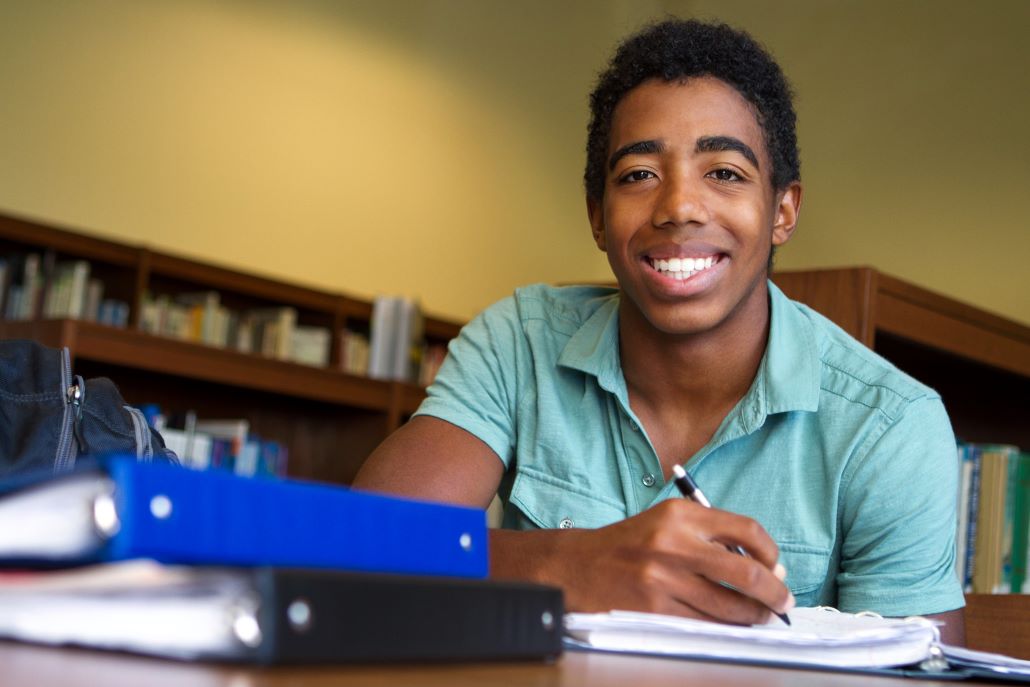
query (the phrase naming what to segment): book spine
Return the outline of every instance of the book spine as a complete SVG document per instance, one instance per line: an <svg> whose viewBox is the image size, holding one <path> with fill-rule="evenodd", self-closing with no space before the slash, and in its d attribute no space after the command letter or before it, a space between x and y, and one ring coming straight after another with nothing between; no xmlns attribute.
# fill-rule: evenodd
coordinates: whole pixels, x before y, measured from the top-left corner
<svg viewBox="0 0 1030 687"><path fill-rule="evenodd" d="M1015 492L1013 510L1013 518L1010 585L1012 593L1022 593L1029 590L1025 588L1028 555L1030 555L1030 453L1019 453L1013 459L1017 464Z"/></svg>
<svg viewBox="0 0 1030 687"><path fill-rule="evenodd" d="M1003 515L1002 513L1001 531L999 583L996 592L1001 593L1009 593L1013 590L1011 586L1013 565L1014 523L1016 495L1018 484L1018 449L1008 446L999 448L999 452L1003 454L1004 472Z"/></svg>
<svg viewBox="0 0 1030 687"><path fill-rule="evenodd" d="M969 451L967 446L959 443L957 450L960 466L960 475L957 514L956 547L956 559L955 568L958 581L964 588L967 551L967 545L969 497L972 471L972 463L969 457Z"/></svg>
<svg viewBox="0 0 1030 687"><path fill-rule="evenodd" d="M979 450L974 445L967 445L967 455L972 465L967 516L968 526L966 536L966 547L965 566L963 578L963 590L972 592L972 584L976 555L976 548L978 524L977 518L979 510L981 471L981 458Z"/></svg>
<svg viewBox="0 0 1030 687"><path fill-rule="evenodd" d="M973 574L973 592L978 593L997 593L1000 589L1002 566L1002 547L1007 469L1005 453L987 447L980 450L981 460L981 482L976 543L976 557Z"/></svg>

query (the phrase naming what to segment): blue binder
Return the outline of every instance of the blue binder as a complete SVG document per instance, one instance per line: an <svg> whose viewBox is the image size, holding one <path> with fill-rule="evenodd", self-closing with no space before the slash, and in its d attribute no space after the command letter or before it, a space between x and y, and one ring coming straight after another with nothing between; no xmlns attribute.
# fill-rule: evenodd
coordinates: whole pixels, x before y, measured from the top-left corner
<svg viewBox="0 0 1030 687"><path fill-rule="evenodd" d="M81 498L90 502L70 510L96 522L66 524L85 532L89 525L98 533L83 549L40 553L27 549L5 550L0 536L0 559L49 564L151 558L164 563L297 567L484 578L488 571L486 518L483 510L366 493L339 486L290 480L266 480L240 477L221 471L195 471L169 465L122 458L105 461L94 470L54 479L4 495L0 505L12 519L5 523L0 517L0 527L16 526L17 503L13 500L42 495L48 489L76 487L75 479L83 482Z"/></svg>

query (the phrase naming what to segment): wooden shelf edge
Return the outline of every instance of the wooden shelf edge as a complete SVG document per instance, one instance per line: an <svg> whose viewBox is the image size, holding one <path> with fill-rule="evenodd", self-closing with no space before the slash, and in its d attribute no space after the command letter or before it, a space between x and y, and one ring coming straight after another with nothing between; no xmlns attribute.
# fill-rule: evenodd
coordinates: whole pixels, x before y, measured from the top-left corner
<svg viewBox="0 0 1030 687"><path fill-rule="evenodd" d="M1001 336L1030 347L1030 328L1018 322L932 291L883 273L878 273L880 293L894 297L933 311L950 319L968 324L996 335Z"/></svg>
<svg viewBox="0 0 1030 687"><path fill-rule="evenodd" d="M37 321L0 322L0 338L29 338L53 347L69 346L73 357L147 371L186 377L192 379L351 407L384 412L391 408L391 383L319 368L183 341L154 336L146 333L75 320L41 320Z"/></svg>
<svg viewBox="0 0 1030 687"><path fill-rule="evenodd" d="M868 346L874 349L876 332L887 333L986 365L1030 378L1030 327L909 283L870 267L843 267L776 272L771 276L790 297L814 307Z"/></svg>
<svg viewBox="0 0 1030 687"><path fill-rule="evenodd" d="M167 277L204 284L213 289L246 294L283 304L327 312L334 312L339 309L341 296L311 288L241 272L225 267L158 251L149 251L149 269L152 276Z"/></svg>
<svg viewBox="0 0 1030 687"><path fill-rule="evenodd" d="M10 240L37 246L59 252L73 254L88 259L98 260L123 267L135 267L139 259L140 249L89 235L53 227L25 218L0 213L0 237Z"/></svg>
<svg viewBox="0 0 1030 687"><path fill-rule="evenodd" d="M945 313L921 307L909 301L898 298L891 294L881 294L879 301L879 314L877 330L911 340L927 346L954 354L973 361L1030 378L1030 344L1008 337L993 330L981 328L966 320L951 318Z"/></svg>

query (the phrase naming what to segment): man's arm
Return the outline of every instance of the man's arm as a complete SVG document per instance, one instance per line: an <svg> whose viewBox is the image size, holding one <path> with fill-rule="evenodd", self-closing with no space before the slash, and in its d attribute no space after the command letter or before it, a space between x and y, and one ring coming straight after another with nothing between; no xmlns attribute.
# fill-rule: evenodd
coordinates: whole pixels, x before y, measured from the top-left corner
<svg viewBox="0 0 1030 687"><path fill-rule="evenodd" d="M793 606L793 597L772 571L778 559L778 548L761 526L750 518L699 506L685 499L674 499L613 525L595 530L493 531L490 538L490 575L498 579L518 579L559 586L565 590L567 608L577 611L601 611L615 608L650 611L745 624L769 620L769 607L781 613ZM505 466L485 443L459 427L434 417L418 416L394 433L369 457L353 484L357 488L485 508L496 494ZM728 552L723 544L741 545L753 556L749 559Z"/></svg>

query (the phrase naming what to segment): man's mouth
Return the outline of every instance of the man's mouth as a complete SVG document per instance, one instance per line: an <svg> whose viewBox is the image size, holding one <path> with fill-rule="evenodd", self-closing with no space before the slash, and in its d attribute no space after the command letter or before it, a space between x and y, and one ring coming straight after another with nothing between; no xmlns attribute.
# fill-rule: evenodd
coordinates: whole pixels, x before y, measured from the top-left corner
<svg viewBox="0 0 1030 687"><path fill-rule="evenodd" d="M706 257L657 259L649 257L645 258L646 262L656 271L666 277L678 280L684 280L719 263L722 256L718 255L710 255Z"/></svg>

